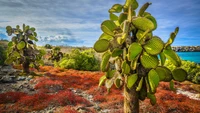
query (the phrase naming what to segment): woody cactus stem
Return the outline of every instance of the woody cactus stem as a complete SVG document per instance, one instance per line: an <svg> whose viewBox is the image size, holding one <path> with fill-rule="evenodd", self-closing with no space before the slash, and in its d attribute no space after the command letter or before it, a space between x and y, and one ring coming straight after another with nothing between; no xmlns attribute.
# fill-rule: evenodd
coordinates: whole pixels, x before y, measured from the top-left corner
<svg viewBox="0 0 200 113"><path fill-rule="evenodd" d="M130 90L127 86L127 84L125 84L124 87L124 112L127 113L139 113L139 97L135 87L137 86L134 85ZM126 75L125 78L126 79L127 79Z"/></svg>
<svg viewBox="0 0 200 113"><path fill-rule="evenodd" d="M100 78L99 82L99 86L104 84L109 90L114 83L117 88L124 86L124 113L139 113L139 100L145 100L147 96L150 101L152 105L156 104L156 100L155 93L160 81L170 82L170 86L173 86L173 80L182 82L186 79L187 75L186 71L181 68L181 61L178 55L172 50L171 46L178 32L179 28L177 27L174 32L171 33L169 40L165 43L157 36L153 36L153 32L157 27L157 23L155 18L148 12L145 11L152 3L147 3L142 6L139 11L137 15L135 11L138 7L138 2L135 0L126 0L125 5L117 4L113 5L109 10L110 16L110 20L105 20L101 25L101 29L103 32L99 39L98 39L94 45L94 50L97 52L103 53L102 57L101 70L106 74ZM164 66L166 60L171 60L172 62L177 68L171 72L168 68ZM115 69L109 67L111 64L115 65ZM118 17L115 13L120 13ZM158 57L160 55L160 63Z"/></svg>

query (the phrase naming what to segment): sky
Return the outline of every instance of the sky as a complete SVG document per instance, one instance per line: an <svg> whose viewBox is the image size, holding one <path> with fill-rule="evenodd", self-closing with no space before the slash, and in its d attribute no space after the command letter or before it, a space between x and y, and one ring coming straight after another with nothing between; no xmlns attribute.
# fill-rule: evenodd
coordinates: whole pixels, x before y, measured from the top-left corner
<svg viewBox="0 0 200 113"><path fill-rule="evenodd" d="M0 0L0 39L5 39L10 40L11 36L7 36L5 28L9 25L13 27L17 25L22 26L23 23L32 27L35 27L38 34L39 41L35 43L38 45L43 45L47 44L63 46L77 46L81 47L84 46L88 47L92 47L96 41L102 33L100 26L103 21L109 19L109 15L108 10L115 4L124 4L126 0ZM200 45L200 0L137 0L139 4L139 9L144 3L148 2L152 3L146 11L149 12L157 19L158 28L153 32L153 34L162 38L166 42L169 37L170 33L178 26L180 29L173 46L195 46Z"/></svg>

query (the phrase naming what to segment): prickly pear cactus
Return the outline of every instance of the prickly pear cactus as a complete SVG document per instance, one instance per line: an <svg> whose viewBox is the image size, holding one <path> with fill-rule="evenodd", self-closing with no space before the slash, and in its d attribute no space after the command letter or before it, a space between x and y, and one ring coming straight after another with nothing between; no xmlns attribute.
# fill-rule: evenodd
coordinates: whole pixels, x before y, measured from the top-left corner
<svg viewBox="0 0 200 113"><path fill-rule="evenodd" d="M8 36L12 36L12 38L10 42L8 44L7 54L8 58L5 61L6 64L13 64L11 63L18 64L22 64L23 68L23 70L25 73L29 73L29 66L32 66L38 69L38 66L41 64L43 64L43 60L41 59L42 57L45 53L46 52L42 50L38 50L36 44L35 45L34 41L38 41L37 37L37 33L35 32L35 28L27 26L24 23L22 28L21 30L19 25L16 26L16 28L12 28L11 26L7 26L6 28Z"/></svg>
<svg viewBox="0 0 200 113"><path fill-rule="evenodd" d="M151 3L147 3L142 6L137 14L135 11L138 7L138 2L135 0L126 0L125 5L117 4L113 5L109 11L110 15L110 19L103 21L101 25L101 29L103 32L99 39L98 39L94 45L94 49L96 52L103 53L102 58L101 69L106 74L100 78L99 85L100 86L104 84L109 90L113 84L118 88L123 86L128 88L129 90L134 89L139 96L138 96L140 100L144 100L146 97L150 99L151 104L155 105L156 101L155 93L160 81L170 82L171 86L173 85L173 80L181 82L185 80L187 76L187 72L180 68L181 64L181 60L177 54L172 50L171 46L178 32L179 28L177 27L174 32L171 33L169 38L167 42L163 42L159 36L154 36L153 32L157 27L157 23L155 18L149 12L145 12ZM171 71L166 67L164 65L166 60L170 60L177 67L175 70ZM115 69L110 69L110 64L115 65Z"/></svg>
<svg viewBox="0 0 200 113"><path fill-rule="evenodd" d="M56 62L60 61L63 56L63 54L60 50L60 47L56 47L52 49L50 53L51 54L49 59L48 60L56 61Z"/></svg>

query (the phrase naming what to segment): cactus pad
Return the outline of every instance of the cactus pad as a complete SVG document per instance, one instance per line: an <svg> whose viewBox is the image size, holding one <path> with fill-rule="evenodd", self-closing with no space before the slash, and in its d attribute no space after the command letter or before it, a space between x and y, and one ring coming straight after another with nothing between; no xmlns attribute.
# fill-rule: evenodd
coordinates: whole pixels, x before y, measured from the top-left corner
<svg viewBox="0 0 200 113"><path fill-rule="evenodd" d="M132 20L133 25L140 30L145 31L149 29L150 31L154 29L155 28L154 23L150 20L144 17L137 17L137 18Z"/></svg>
<svg viewBox="0 0 200 113"><path fill-rule="evenodd" d="M107 51L110 45L110 42L108 40L104 39L101 39L97 41L94 45L94 50L98 52L103 52Z"/></svg>
<svg viewBox="0 0 200 113"><path fill-rule="evenodd" d="M139 43L133 43L129 46L128 51L128 56L129 54L128 58L131 62L133 60L142 52L142 48L143 49Z"/></svg>
<svg viewBox="0 0 200 113"><path fill-rule="evenodd" d="M164 44L162 40L158 37L155 36L151 39L143 46L146 52L152 55L156 55L160 53L162 50L164 46Z"/></svg>
<svg viewBox="0 0 200 113"><path fill-rule="evenodd" d="M141 64L146 68L155 68L158 66L159 60L158 62L158 57L153 55L150 55L145 52L143 52L143 53L140 57Z"/></svg>
<svg viewBox="0 0 200 113"><path fill-rule="evenodd" d="M177 81L182 82L185 80L186 80L187 76L187 72L181 68L177 68L173 70L172 73L173 79Z"/></svg>

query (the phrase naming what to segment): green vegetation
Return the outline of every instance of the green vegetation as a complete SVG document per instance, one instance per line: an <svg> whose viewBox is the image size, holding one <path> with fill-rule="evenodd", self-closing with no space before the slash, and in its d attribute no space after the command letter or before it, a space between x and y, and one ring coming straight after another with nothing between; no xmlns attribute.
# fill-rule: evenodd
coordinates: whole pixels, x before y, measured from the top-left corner
<svg viewBox="0 0 200 113"><path fill-rule="evenodd" d="M39 65L43 64L42 57L45 53L45 51L43 50L38 50L36 44L32 43L39 40L35 37L37 37L37 33L35 32L35 28L28 26L27 27L24 23L22 28L21 30L19 25L16 26L16 28L12 28L11 26L7 26L6 28L8 36L15 35L11 38L13 39L8 43L7 54L8 57L7 58L5 61L6 64L13 64L11 63L18 64L22 64L23 70L25 73L29 73L29 67L31 66L36 68L37 70L39 66Z"/></svg>
<svg viewBox="0 0 200 113"><path fill-rule="evenodd" d="M199 84L200 84L200 65L190 61L182 61L182 66L180 67L187 71L188 74L187 79L188 80L194 83ZM170 70L174 70L175 68L175 67L172 63L172 61L171 63L168 59L165 64L165 66L167 66Z"/></svg>
<svg viewBox="0 0 200 113"><path fill-rule="evenodd" d="M54 47L50 52L50 58L48 60L56 61L57 62L61 60L63 56L63 53L59 50L61 50L60 47Z"/></svg>
<svg viewBox="0 0 200 113"><path fill-rule="evenodd" d="M98 39L94 45L94 49L96 52L103 53L101 65L101 70L107 74L101 77L99 82L99 86L105 84L108 90L112 87L113 83L118 89L124 85L124 113L139 113L139 99L144 101L146 97L149 98L152 105L156 104L156 98L155 93L160 81L170 82L171 89L173 89L173 83L172 79L181 82L187 79L187 72L181 68L181 61L178 55L173 51L171 46L179 30L178 26L170 35L170 37L166 43L163 42L159 36L153 36L153 32L157 27L157 23L155 18L148 12L145 11L152 3L147 3L142 6L137 14L137 16L135 11L138 7L138 2L135 0L126 0L125 5L117 4L113 5L109 10L110 16L110 20L106 20L101 23L101 29L103 32L99 39ZM166 66L164 66L166 59L170 60L175 67L171 72ZM110 63L115 65L115 69L110 68ZM161 59L161 64L159 64L159 60L158 58L159 54Z"/></svg>
<svg viewBox="0 0 200 113"><path fill-rule="evenodd" d="M52 46L50 44L46 44L44 47L47 49L52 49Z"/></svg>
<svg viewBox="0 0 200 113"><path fill-rule="evenodd" d="M76 49L72 50L69 54L65 54L63 58L58 62L55 62L55 66L59 66L59 67L68 69L85 70L94 71L99 70L99 61L95 58L94 53L95 53L93 49L87 49L89 50L80 51L79 49Z"/></svg>

